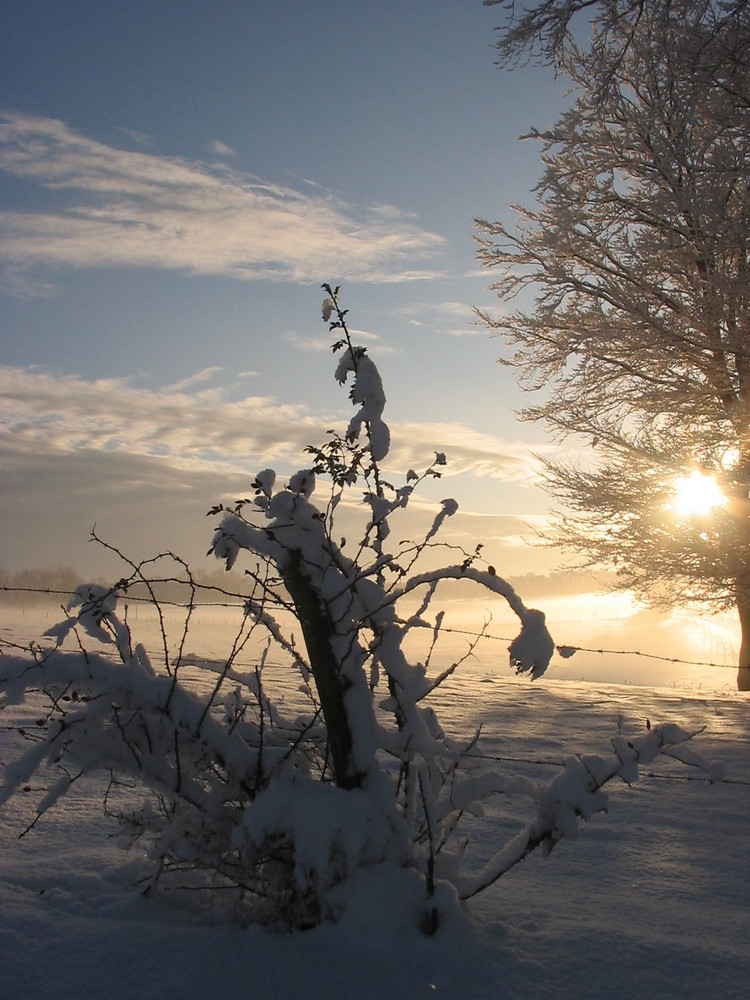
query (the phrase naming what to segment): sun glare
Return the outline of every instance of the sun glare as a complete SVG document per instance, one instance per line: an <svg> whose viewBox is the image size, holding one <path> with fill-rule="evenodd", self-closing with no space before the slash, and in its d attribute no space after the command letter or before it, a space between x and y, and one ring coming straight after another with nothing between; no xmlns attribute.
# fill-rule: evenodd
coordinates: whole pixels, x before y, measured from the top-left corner
<svg viewBox="0 0 750 1000"><path fill-rule="evenodd" d="M669 507L676 515L684 517L705 516L711 513L717 507L724 506L727 502L726 497L722 494L716 481L713 477L705 475L697 471L693 471L689 476L677 478L674 482L674 488L673 497Z"/></svg>

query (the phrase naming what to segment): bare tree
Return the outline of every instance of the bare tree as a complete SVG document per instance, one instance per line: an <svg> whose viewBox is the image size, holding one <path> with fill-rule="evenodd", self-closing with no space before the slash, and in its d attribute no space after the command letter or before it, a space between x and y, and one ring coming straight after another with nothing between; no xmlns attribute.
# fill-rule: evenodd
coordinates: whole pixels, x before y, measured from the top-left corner
<svg viewBox="0 0 750 1000"><path fill-rule="evenodd" d="M595 447L576 463L551 462L546 465L550 490L573 512L560 518L558 535L580 552L588 565L615 564L622 585L655 604L695 601L716 611L737 606L742 631L739 688L750 689L750 295L747 288L750 244L750 16L746 3L673 2L584 4L559 1L535 5L505 37L502 58L539 48L573 84L575 101L552 128L529 136L541 142L544 168L535 208L520 208L517 227L480 220L480 260L503 273L493 286L507 303L529 288L537 294L533 308L483 319L511 345L504 362L517 368L522 387L538 395L521 416L544 423L559 438ZM681 516L674 506L675 479L695 469L716 480L728 502L705 516ZM568 31L569 17L585 7L595 11L588 44L577 45Z"/></svg>

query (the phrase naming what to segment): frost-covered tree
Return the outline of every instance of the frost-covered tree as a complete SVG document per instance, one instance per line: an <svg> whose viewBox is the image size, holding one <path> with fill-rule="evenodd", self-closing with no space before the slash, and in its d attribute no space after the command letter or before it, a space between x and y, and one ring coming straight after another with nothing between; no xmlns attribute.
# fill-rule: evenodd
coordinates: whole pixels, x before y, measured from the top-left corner
<svg viewBox="0 0 750 1000"><path fill-rule="evenodd" d="M420 889L423 927L434 932L444 911L485 889L538 847L548 851L564 836L575 836L578 820L607 807L602 786L613 777L634 780L639 764L662 752L699 764L678 745L690 737L673 726L654 727L632 740L618 733L608 755L571 758L548 785L498 770L481 756L477 731L455 740L445 733L429 700L460 662L432 669L444 626L444 611L432 609L443 581L463 581L507 600L522 628L509 648L510 665L533 678L544 673L554 649L540 610L527 609L513 589L479 556L440 542L440 531L458 505L446 498L421 540L394 542L392 530L422 479L440 476L447 459L440 453L422 475L410 470L398 487L383 476L391 436L383 417L385 398L378 370L363 348L353 345L337 291L328 287L322 312L335 338L337 381L348 384L355 413L343 434L331 432L325 444L309 448L312 463L279 486L273 470L259 472L247 498L211 511L220 518L209 551L227 563L245 565L244 620L225 661L201 661L185 653L198 587L187 565L169 553L136 565L113 587L81 585L70 602L68 618L49 631L57 646L0 658L0 686L7 706L31 699L35 715L22 731L31 746L4 768L0 805L50 766L51 780L28 829L81 777L105 768L109 773L104 806L121 824L121 840L146 848L139 882L145 892L164 885L191 888L191 898L231 899L239 918L299 929L341 914L358 871L377 865L399 866ZM460 867L468 841L458 833L463 815L482 816L481 802L489 795L515 797L528 805L514 836L494 855L468 873ZM134 641L122 603L149 596L161 623L161 656ZM166 585L184 587L185 623L170 640L160 597ZM297 675L304 693L303 707L288 707L268 691L280 669ZM336 530L338 508L353 499L364 509L360 537L350 546ZM406 639L422 634L426 654L415 661L406 655ZM103 653L86 650L86 635L104 643ZM434 569L439 554L452 557Z"/></svg>
<svg viewBox="0 0 750 1000"><path fill-rule="evenodd" d="M499 48L502 60L540 50L573 85L571 105L551 128L530 133L542 146L543 171L534 208L519 208L517 225L480 220L480 261L502 274L493 286L506 304L533 292L536 302L485 320L511 347L503 361L517 370L521 386L537 397L522 413L525 419L544 423L558 439L592 447L578 463L548 462L546 468L550 490L572 513L561 517L556 538L575 547L588 565L615 565L621 585L661 607L687 601L712 610L738 608L742 634L738 687L750 689L750 285L750 9L746 3L687 0L661 2L549 0L526 8L507 29ZM725 501L708 512L685 513L675 501L676 483L698 473L716 482ZM593 16L589 31L572 28L572 17L583 10Z"/></svg>
<svg viewBox="0 0 750 1000"><path fill-rule="evenodd" d="M509 67L531 60L560 67L572 44L587 31L586 18L594 20L598 32L608 32L608 43L619 59L626 51L641 19L648 15L667 20L674 11L674 0L539 0L533 3L519 3L515 0L483 0L485 7L498 7L505 16L495 47L498 53L498 65ZM691 5L695 14L705 17L704 25L713 33L732 27L738 17L743 16L748 0L704 0ZM723 51L721 59L743 58L743 43L738 35L736 48Z"/></svg>

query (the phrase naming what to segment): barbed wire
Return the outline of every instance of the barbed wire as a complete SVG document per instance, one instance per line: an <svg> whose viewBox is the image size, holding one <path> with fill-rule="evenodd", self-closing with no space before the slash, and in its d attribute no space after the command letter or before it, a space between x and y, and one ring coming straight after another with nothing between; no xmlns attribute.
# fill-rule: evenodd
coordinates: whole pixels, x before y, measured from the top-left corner
<svg viewBox="0 0 750 1000"><path fill-rule="evenodd" d="M184 610L215 609L220 608L242 611L245 603L243 595L234 593L212 584L203 584L171 578L160 582L165 586L190 586L196 591L216 592L229 600L217 601L182 601L159 597L159 604L170 607L178 607ZM626 650L590 647L579 645L558 645L557 650L565 659L576 652L586 652L601 655L638 657L669 663L701 667L724 667L728 665L708 661L690 660L636 650ZM503 755L484 753L480 755L466 754L472 759L541 767L563 768L566 764L562 759ZM671 775L649 770L647 777L664 781L688 781L729 785L750 786L750 780L729 777L712 778L708 775ZM14 593L70 599L71 589L65 589L0 585L0 593ZM11 649L27 653L31 650L41 648L37 641L24 644L0 636L0 656L3 648ZM26 737L29 728L39 727L39 723L0 726L0 732L15 732ZM128 593L122 603L150 605L154 603L151 596ZM477 633L471 630L445 626L442 632L476 639ZM483 631L483 639L510 644L512 638Z"/></svg>
<svg viewBox="0 0 750 1000"><path fill-rule="evenodd" d="M244 602L243 596L239 594L233 594L215 585L207 585L194 583L195 590L206 590L218 592L234 599L230 601L204 601L187 604L183 601L166 598L159 598L159 603L165 606L182 608L186 610L190 607L194 609L203 608L234 608L241 609ZM69 600L71 596L71 589L40 588L30 587L16 587L5 585L0 585L0 593L9 593L34 594L40 596L58 597ZM153 599L147 594L142 596L129 593L123 599L123 604L154 604ZM166 580L167 584L189 586L186 581Z"/></svg>
<svg viewBox="0 0 750 1000"><path fill-rule="evenodd" d="M560 643L554 648L562 658L567 659L577 652L611 656L625 656L652 660L660 662L693 667L730 668L736 665L706 660L695 660L632 649L617 649ZM217 585L181 580L173 577L154 582L167 586L191 586L197 591L214 592L230 599L226 600L187 602L168 598L159 598L159 604L167 607L180 608L184 610L221 609L243 611L245 601L243 595L231 592ZM62 589L0 585L0 593L14 593L70 599L71 589ZM151 596L128 593L123 599L123 604L138 604L149 605L154 603ZM442 628L443 633L476 638L477 632L446 626ZM486 640L511 644L513 638L484 631L482 638ZM7 644L5 640L0 639L0 645Z"/></svg>
<svg viewBox="0 0 750 1000"><path fill-rule="evenodd" d="M727 668L735 665L709 661L691 660L635 650L624 650L590 647L567 644L558 644L555 648L562 657L567 659L576 652L586 652L604 655L614 655L646 658L664 662L692 666ZM447 627L443 631L459 634L464 634L468 636L475 635L469 630L463 630ZM492 635L488 633L485 638L509 643L513 640L508 637Z"/></svg>
<svg viewBox="0 0 750 1000"><path fill-rule="evenodd" d="M643 774L650 779L654 779L675 782L695 782L704 784L741 786L750 787L750 780L729 777L713 778L709 774L691 775L670 775L660 772L648 771ZM466 754L467 759L483 761L491 760L498 762L523 764L537 766L553 767L560 769L566 766L565 761L555 760L544 760L514 756L480 755ZM0 732L16 732L23 736L28 735L23 731L30 727L12 726L0 726ZM6 763L0 759L0 768Z"/></svg>
<svg viewBox="0 0 750 1000"><path fill-rule="evenodd" d="M643 773L650 779L656 779L665 781L694 782L719 785L733 785L750 787L750 780L730 777L712 777L707 774L681 774L671 775L653 771L647 771ZM491 761L503 763L512 763L528 765L539 767L565 768L566 760L547 758L537 758L517 756L466 753L463 758L482 762ZM28 730L33 729L41 730L45 727L37 722L20 725L8 725L0 726L0 732L10 733L14 732L31 739L40 740L44 737L40 733L29 734ZM4 765L4 761L0 760L0 767Z"/></svg>
<svg viewBox="0 0 750 1000"><path fill-rule="evenodd" d="M726 777L712 777L707 774L683 775L671 775L653 771L643 771L648 777L668 781L693 781L706 783L750 786L750 780ZM563 760L544 758L528 758L521 756L505 756L489 754L475 754L467 753L465 757L482 761L491 760L504 763L515 763L560 768L564 768L567 763Z"/></svg>

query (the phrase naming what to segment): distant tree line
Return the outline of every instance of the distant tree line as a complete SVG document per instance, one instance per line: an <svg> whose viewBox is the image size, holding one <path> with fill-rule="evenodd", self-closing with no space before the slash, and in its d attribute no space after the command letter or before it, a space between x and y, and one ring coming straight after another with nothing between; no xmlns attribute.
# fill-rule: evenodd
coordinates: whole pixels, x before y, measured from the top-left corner
<svg viewBox="0 0 750 1000"><path fill-rule="evenodd" d="M13 571L0 568L0 604L18 606L29 604L45 604L51 601L59 604L62 597L66 594L71 594L85 577L72 567L59 565L52 567L35 568Z"/></svg>

